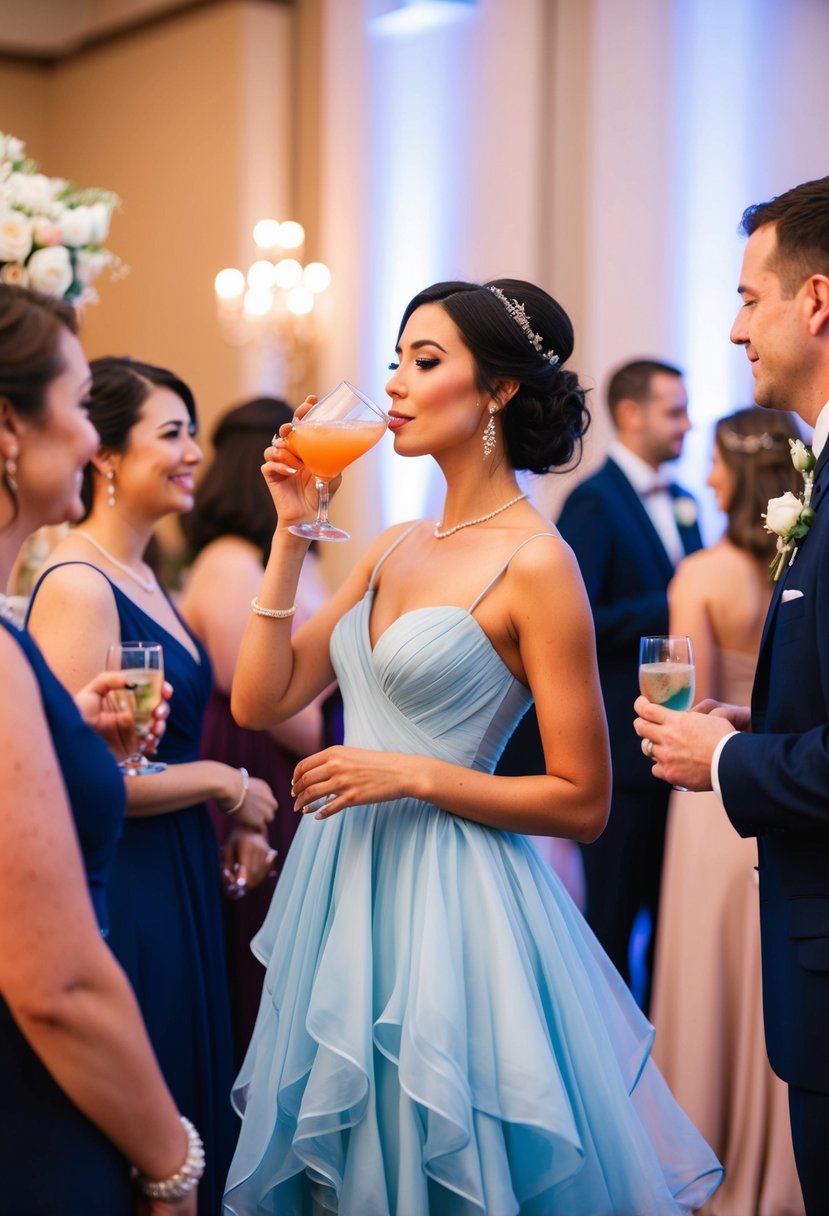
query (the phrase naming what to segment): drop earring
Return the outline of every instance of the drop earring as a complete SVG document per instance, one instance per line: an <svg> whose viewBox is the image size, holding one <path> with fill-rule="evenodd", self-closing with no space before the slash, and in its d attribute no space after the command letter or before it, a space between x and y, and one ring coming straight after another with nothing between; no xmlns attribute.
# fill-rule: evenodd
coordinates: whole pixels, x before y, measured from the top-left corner
<svg viewBox="0 0 829 1216"><path fill-rule="evenodd" d="M489 418L482 435L484 459L490 457L496 446L496 432L494 418L498 411L496 406L490 404L489 411Z"/></svg>
<svg viewBox="0 0 829 1216"><path fill-rule="evenodd" d="M111 469L106 472L107 484L107 504L109 508L114 508L116 501L116 497L114 479L114 471Z"/></svg>

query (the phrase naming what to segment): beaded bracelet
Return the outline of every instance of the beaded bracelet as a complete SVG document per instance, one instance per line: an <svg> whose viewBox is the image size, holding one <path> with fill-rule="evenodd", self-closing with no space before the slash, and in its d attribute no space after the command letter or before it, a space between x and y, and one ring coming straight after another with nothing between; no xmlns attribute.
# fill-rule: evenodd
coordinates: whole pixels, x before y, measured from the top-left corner
<svg viewBox="0 0 829 1216"><path fill-rule="evenodd" d="M234 815L241 809L246 799L249 788L249 775L248 771L244 766L240 766L239 770L242 780L242 792L237 802L230 808L223 812L225 815Z"/></svg>
<svg viewBox="0 0 829 1216"><path fill-rule="evenodd" d="M142 1194L154 1200L169 1202L183 1198L197 1187L204 1172L205 1164L205 1155L202 1141L193 1124L185 1117L181 1115L180 1120L188 1136L187 1154L181 1167L172 1175L165 1179L159 1180L151 1179L133 1167L132 1178L135 1185Z"/></svg>
<svg viewBox="0 0 829 1216"><path fill-rule="evenodd" d="M288 609L282 610L265 608L259 604L257 596L251 600L251 609L256 615L276 619L286 619L292 617L296 612L296 603Z"/></svg>

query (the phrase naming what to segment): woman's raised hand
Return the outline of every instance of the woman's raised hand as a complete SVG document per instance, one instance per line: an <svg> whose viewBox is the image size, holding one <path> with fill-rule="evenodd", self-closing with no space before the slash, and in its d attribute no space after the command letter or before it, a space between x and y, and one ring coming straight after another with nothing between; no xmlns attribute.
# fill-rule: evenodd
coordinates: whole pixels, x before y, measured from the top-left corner
<svg viewBox="0 0 829 1216"><path fill-rule="evenodd" d="M262 472L275 504L280 528L314 518L317 512L318 498L314 476L306 467L302 461L290 448L287 440L291 430L291 423L286 423L281 426L272 443L265 451ZM299 421L316 402L318 397L311 395L296 409L294 417ZM328 483L330 493L334 493L342 481L339 475Z"/></svg>

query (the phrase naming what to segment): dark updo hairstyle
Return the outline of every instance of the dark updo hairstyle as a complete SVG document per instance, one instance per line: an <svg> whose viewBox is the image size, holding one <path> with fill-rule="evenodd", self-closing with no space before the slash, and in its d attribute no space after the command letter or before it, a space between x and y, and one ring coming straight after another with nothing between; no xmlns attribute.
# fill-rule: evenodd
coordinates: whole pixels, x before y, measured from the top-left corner
<svg viewBox="0 0 829 1216"><path fill-rule="evenodd" d="M183 401L191 421L191 429L194 434L197 422L194 396L187 384L168 370L129 358L108 356L93 360L90 364L92 382L88 404L89 416L100 436L100 447L112 452L121 453L128 449L130 432L140 419L144 403L155 388L169 389ZM87 515L92 506L94 466L91 462L84 471L82 496Z"/></svg>
<svg viewBox="0 0 829 1216"><path fill-rule="evenodd" d="M505 447L513 469L541 474L573 467L581 457L582 441L590 422L584 391L575 373L562 367L572 353L574 337L571 321L559 304L542 289L522 280L498 279L482 285L463 282L442 282L423 290L410 301L402 318L398 339L412 313L423 304L440 303L457 327L475 362L477 386L481 393L498 399L498 386L505 380L516 380L520 387L501 413ZM515 307L523 305L530 330L541 338L541 351L537 350L527 332L491 288L497 288ZM554 351L559 361L553 365L544 355Z"/></svg>
<svg viewBox="0 0 829 1216"><path fill-rule="evenodd" d="M8 401L15 413L33 422L41 421L46 409L46 394L50 384L64 369L59 350L60 331L63 327L76 335L78 331L77 316L72 306L58 299L24 288L0 283L0 396ZM17 497L3 467L2 483L13 504L15 519L18 512Z"/></svg>
<svg viewBox="0 0 829 1216"><path fill-rule="evenodd" d="M799 495L803 488L802 476L792 465L789 440L799 438L799 432L791 414L750 406L723 418L716 423L715 440L718 451L733 477L733 485L727 509L727 537L736 547L746 550L758 558L773 558L777 537L766 531L761 517L767 508L768 501L789 491Z"/></svg>
<svg viewBox="0 0 829 1216"><path fill-rule="evenodd" d="M259 471L264 451L281 425L292 422L293 412L284 401L269 396L251 400L232 409L221 418L212 436L214 451L213 459L197 487L194 509L180 521L189 547L194 557L211 542L224 535L234 535L254 543L262 552L263 564L268 560L276 520L272 498Z"/></svg>

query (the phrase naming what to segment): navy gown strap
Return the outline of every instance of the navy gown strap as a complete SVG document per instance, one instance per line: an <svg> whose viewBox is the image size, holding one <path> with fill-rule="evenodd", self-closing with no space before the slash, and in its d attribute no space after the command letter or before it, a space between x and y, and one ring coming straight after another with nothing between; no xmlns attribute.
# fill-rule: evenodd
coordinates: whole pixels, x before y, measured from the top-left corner
<svg viewBox="0 0 829 1216"><path fill-rule="evenodd" d="M371 575L369 582L369 590L373 590L376 575L385 560L419 525L423 521L417 520L407 528L391 543L378 560L373 569Z"/></svg>
<svg viewBox="0 0 829 1216"><path fill-rule="evenodd" d="M472 615L482 600L504 573L515 556L526 545L536 538L544 536L554 537L557 535L552 532L540 532L532 535L524 539L509 555L498 570L475 599L468 610Z"/></svg>

